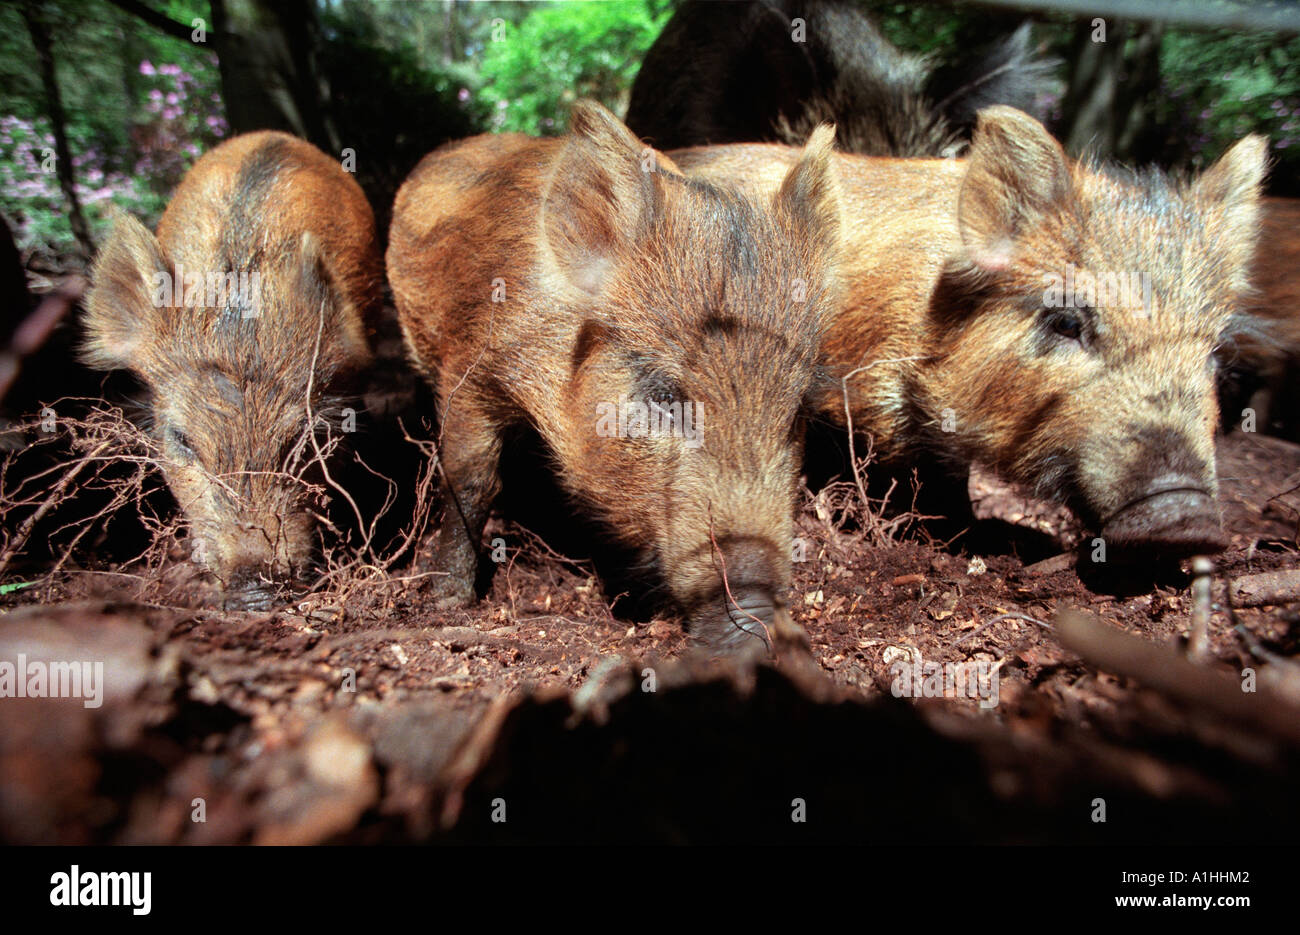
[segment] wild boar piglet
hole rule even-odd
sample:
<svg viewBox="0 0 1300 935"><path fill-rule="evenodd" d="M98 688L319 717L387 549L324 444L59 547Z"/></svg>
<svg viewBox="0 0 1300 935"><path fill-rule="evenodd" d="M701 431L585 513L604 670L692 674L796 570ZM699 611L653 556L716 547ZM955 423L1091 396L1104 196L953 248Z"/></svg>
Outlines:
<svg viewBox="0 0 1300 935"><path fill-rule="evenodd" d="M296 583L312 562L315 525L299 473L315 451L306 441L309 420L337 408L333 393L342 379L371 361L367 331L382 299L382 269L371 209L355 180L336 162L309 144L277 131L236 136L202 157L182 180L153 234L131 216L120 216L94 267L94 286L87 304L85 358L93 367L132 370L149 391L151 423L159 444L164 475L190 526L195 555L220 582L227 607L263 610L274 601L281 585Z"/></svg>
<svg viewBox="0 0 1300 935"><path fill-rule="evenodd" d="M843 154L835 156L843 191L843 296L824 344L828 367L847 384L855 429L873 437L876 455L907 466L936 463L960 476L977 461L1047 497L1062 500L1119 550L1154 550L1176 555L1219 551L1225 546L1216 498L1217 350L1256 325L1244 311L1259 222L1259 188L1265 169L1265 140L1246 136L1195 180L1071 160L1039 122L1009 107L982 110L969 158L962 160L868 158ZM684 172L706 179L747 179L770 190L799 155L787 146L715 146L669 153ZM821 404L827 416L843 421L845 404L839 385Z"/></svg>
<svg viewBox="0 0 1300 935"><path fill-rule="evenodd" d="M387 263L411 357L432 379L440 404L442 461L449 507L437 545L441 604L454 607L473 601L482 530L498 484L502 440L514 426L531 426L542 437L564 490L614 538L639 554L652 586L660 586L685 611L692 634L714 649L764 648L776 632L799 636L786 606L805 403L823 375L818 361L824 317L837 301L834 258L838 233L831 128L818 130L770 196L748 197L732 187L685 178L599 105L581 103L573 109L570 134L562 140L490 135L450 145L426 157L398 193Z"/></svg>

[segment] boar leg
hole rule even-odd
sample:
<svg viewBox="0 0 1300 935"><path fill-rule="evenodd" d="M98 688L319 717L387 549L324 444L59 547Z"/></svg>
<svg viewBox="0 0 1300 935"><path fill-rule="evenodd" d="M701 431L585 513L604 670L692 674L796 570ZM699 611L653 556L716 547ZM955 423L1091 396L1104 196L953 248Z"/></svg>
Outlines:
<svg viewBox="0 0 1300 935"><path fill-rule="evenodd" d="M491 505L500 488L499 464L502 445L501 426L469 396L467 386L453 394L443 413L440 451L443 480L442 488L446 507L436 546L435 569L449 573L435 580L436 608L441 609L464 606L473 603L482 534Z"/></svg>
<svg viewBox="0 0 1300 935"><path fill-rule="evenodd" d="M925 523L926 531L937 540L947 542L964 533L968 533L975 526L976 520L969 494L970 468L965 466L959 468L927 460L915 466L915 475L918 486L915 510L923 516L938 517Z"/></svg>

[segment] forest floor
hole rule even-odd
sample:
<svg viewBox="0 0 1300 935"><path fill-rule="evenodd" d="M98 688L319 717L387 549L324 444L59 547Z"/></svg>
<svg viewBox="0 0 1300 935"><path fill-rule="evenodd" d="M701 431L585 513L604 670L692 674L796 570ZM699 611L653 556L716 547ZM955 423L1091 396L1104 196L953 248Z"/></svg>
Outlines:
<svg viewBox="0 0 1300 935"><path fill-rule="evenodd" d="M313 842L555 840L896 840L920 837L965 841L1232 840L1295 834L1300 816L1289 784L1300 743L1274 715L1295 703L1300 616L1279 607L1231 607L1224 589L1241 576L1295 568L1300 446L1237 432L1220 441L1221 502L1232 546L1216 562L1206 658L1188 678L1218 677L1217 686L1180 688L1080 657L1051 626L1062 609L1077 608L1165 655L1134 664L1180 673L1195 603L1188 566L1109 568L1089 561L1088 547L1044 559L939 548L916 536L881 545L837 521L836 487L808 497L796 524L806 552L796 567L790 604L811 642L752 668L703 657L671 616L623 620L612 608L590 563L562 558L521 527L494 519L488 535L506 538L509 554L480 604L465 610L430 611L427 578L413 575L351 590L344 601L326 592L274 613L240 613L135 600L95 576L67 576L56 597L20 590L0 598L0 661L90 659L104 662L103 705L31 698L0 702L0 831L7 842ZM1063 534L1061 515L978 479L972 488L981 520ZM1244 712L1205 697L1240 682L1247 667L1259 673L1260 692L1244 694ZM903 670L920 676L914 698L894 699Z"/></svg>
<svg viewBox="0 0 1300 935"><path fill-rule="evenodd" d="M799 546L789 604L810 641L756 665L709 658L690 643L678 618L633 609L573 542L566 510L537 536L508 502L485 533L506 547L482 601L465 610L431 611L428 526L421 527L401 563L360 569L272 613L226 612L204 598L182 537L128 521L151 513L161 481L138 460L113 468L105 455L67 487L100 518L80 527L53 510L3 572L5 580L33 583L0 595L0 841L15 843L228 843L548 841L1179 842L1295 840L1300 824L1294 781L1300 761L1300 588L1288 592L1285 573L1300 570L1300 445L1240 431L1219 439L1220 498L1230 546L1199 579L1184 564L1098 562L1066 512L1031 501L977 472L971 486L976 528L944 547L916 528L894 537L862 509L858 485L841 481L808 493L795 521ZM124 399L128 391L68 366L76 333L66 328L25 367L10 412L33 412L58 395ZM102 662L101 702L14 696L3 681L5 664ZM0 493L34 479L25 515L67 467L56 444L32 446L40 431L2 433L11 456L38 466L0 471ZM373 408L425 412L391 328L380 348L394 365L377 369ZM151 560L119 560L143 529ZM101 450L94 436L81 436L64 454ZM1203 647L1193 620L1208 615Z"/></svg>

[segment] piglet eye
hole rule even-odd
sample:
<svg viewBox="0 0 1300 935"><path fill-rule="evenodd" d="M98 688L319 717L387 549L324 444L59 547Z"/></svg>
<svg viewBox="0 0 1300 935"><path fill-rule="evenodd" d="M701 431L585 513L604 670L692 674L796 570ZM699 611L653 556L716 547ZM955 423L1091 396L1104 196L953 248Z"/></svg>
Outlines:
<svg viewBox="0 0 1300 935"><path fill-rule="evenodd" d="M1083 330L1082 319L1076 314L1067 310L1052 310L1048 317L1047 322L1053 333L1070 340L1080 340Z"/></svg>
<svg viewBox="0 0 1300 935"><path fill-rule="evenodd" d="M667 422L672 422L673 416L670 404L671 400L657 400L651 399L649 404L653 411L662 419Z"/></svg>
<svg viewBox="0 0 1300 935"><path fill-rule="evenodd" d="M168 428L168 437L173 446L181 453L187 457L192 458L196 456L189 439L187 435L181 431L175 428Z"/></svg>

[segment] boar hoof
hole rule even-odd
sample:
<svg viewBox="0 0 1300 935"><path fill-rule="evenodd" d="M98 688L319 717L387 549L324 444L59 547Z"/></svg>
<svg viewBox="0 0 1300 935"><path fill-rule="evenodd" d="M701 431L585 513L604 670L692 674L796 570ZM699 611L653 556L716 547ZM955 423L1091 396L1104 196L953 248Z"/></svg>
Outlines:
<svg viewBox="0 0 1300 935"><path fill-rule="evenodd" d="M222 609L229 611L258 612L269 611L274 603L273 596L269 591L258 591L254 592L242 592L234 594L227 594L222 603Z"/></svg>
<svg viewBox="0 0 1300 935"><path fill-rule="evenodd" d="M805 652L809 651L811 647L811 641L806 631L794 621L788 609L781 605L776 612L773 627L773 634L778 645L784 645Z"/></svg>

